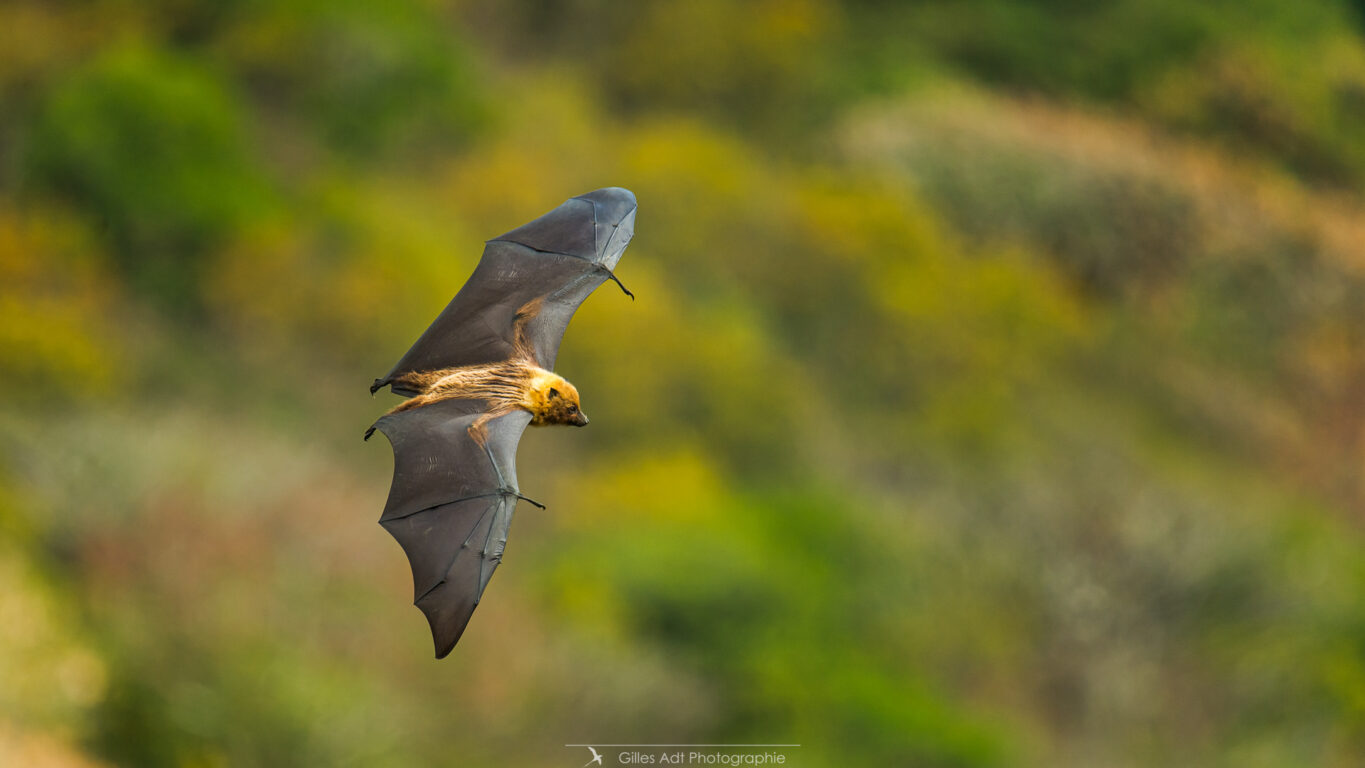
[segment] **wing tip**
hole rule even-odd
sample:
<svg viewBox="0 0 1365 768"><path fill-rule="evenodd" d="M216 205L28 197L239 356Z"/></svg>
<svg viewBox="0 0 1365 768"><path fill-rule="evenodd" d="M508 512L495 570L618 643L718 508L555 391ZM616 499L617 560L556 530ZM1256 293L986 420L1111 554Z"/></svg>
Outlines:
<svg viewBox="0 0 1365 768"><path fill-rule="evenodd" d="M571 198L590 201L597 204L606 203L614 203L623 204L630 209L638 206L637 198L632 191L623 187L612 186L600 188Z"/></svg>
<svg viewBox="0 0 1365 768"><path fill-rule="evenodd" d="M458 623L458 627L450 634L449 629L440 625L440 620L436 614L419 605L417 605L427 619L432 636L435 659L439 660L447 657L458 643L471 616L466 616L463 622Z"/></svg>
<svg viewBox="0 0 1365 768"><path fill-rule="evenodd" d="M439 660L447 657L458 643L468 625L469 620L472 616L473 608L477 606L477 602L470 609L469 613L464 615L462 620L457 620L452 627L448 625L443 626L440 618L433 612L428 612L423 606L418 606L423 612L427 619L432 635L435 658Z"/></svg>
<svg viewBox="0 0 1365 768"><path fill-rule="evenodd" d="M508 243L543 253L574 257L613 269L633 234L635 213L638 207L634 193L622 187L606 187L569 198L559 206L536 219L490 240L485 244Z"/></svg>
<svg viewBox="0 0 1365 768"><path fill-rule="evenodd" d="M633 229L634 215L638 208L637 198L630 190L620 187L606 187L570 199L589 202L593 207L595 225L613 228L624 224ZM602 256L599 246L598 257Z"/></svg>

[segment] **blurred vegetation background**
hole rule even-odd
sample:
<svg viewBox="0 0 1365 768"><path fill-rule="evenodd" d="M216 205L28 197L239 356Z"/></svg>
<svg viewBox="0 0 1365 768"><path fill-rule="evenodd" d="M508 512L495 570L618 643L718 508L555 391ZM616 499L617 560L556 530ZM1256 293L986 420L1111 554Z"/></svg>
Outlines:
<svg viewBox="0 0 1365 768"><path fill-rule="evenodd" d="M814 766L1355 766L1365 751L1365 5L1357 0L746 1L182 0L7 1L0 10L0 764L53 766L568 765L576 742L797 742L790 764ZM401 550L375 524L389 485L390 450L359 436L393 401L365 395L472 271L483 242L583 191L625 185L640 197L637 238L618 272L639 301L605 290L584 305L567 336L559 370L582 388L591 430L527 432L519 456L523 490L551 509L520 508L506 560L456 653L436 665Z"/></svg>

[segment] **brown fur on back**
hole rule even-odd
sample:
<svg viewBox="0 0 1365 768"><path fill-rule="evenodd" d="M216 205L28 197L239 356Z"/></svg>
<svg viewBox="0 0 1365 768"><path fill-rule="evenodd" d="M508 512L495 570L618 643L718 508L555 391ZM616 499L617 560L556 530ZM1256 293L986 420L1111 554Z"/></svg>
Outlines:
<svg viewBox="0 0 1365 768"><path fill-rule="evenodd" d="M520 400L536 368L527 364L513 361L507 361L502 363L406 373L394 380L396 385L419 392L419 396L402 404L411 407L433 401L454 398L487 400L491 406L510 405ZM428 398L426 402L413 404L413 400Z"/></svg>
<svg viewBox="0 0 1365 768"><path fill-rule="evenodd" d="M520 402L537 368L518 361L507 361L500 363L407 373L395 379L395 384L405 389L415 390L419 394L395 407L391 412L398 412L448 399L481 399L487 402L490 411L496 411L500 415L510 410Z"/></svg>

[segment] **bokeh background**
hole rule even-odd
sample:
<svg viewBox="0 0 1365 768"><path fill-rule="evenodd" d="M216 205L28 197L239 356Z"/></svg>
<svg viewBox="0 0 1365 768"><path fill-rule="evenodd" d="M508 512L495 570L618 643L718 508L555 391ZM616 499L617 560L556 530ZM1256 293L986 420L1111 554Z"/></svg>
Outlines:
<svg viewBox="0 0 1365 768"><path fill-rule="evenodd" d="M789 764L808 766L1360 766L1365 746L1365 3L1328 0L747 1L113 0L8 3L0 17L0 764L45 766L578 765L582 742L796 742ZM519 508L505 561L454 655L436 664L401 549L375 524L391 479L389 446L359 437L396 399L366 393L465 280L486 240L588 189L626 185L640 198L636 240L617 271L637 302L606 285L576 316L559 367L583 391L590 429L528 431L519 456L523 490L551 509Z"/></svg>

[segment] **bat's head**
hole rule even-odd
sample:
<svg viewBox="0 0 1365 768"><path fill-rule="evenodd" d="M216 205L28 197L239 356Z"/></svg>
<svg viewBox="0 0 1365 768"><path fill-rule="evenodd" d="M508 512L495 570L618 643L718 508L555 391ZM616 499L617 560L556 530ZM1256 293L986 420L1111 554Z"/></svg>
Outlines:
<svg viewBox="0 0 1365 768"><path fill-rule="evenodd" d="M557 424L577 426L586 426L589 421L581 409L579 394L575 386L557 374L546 371L537 375L532 379L525 404L534 417L530 423L534 426Z"/></svg>

